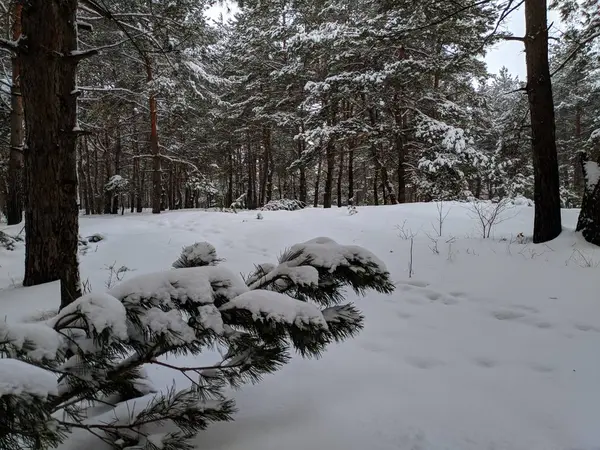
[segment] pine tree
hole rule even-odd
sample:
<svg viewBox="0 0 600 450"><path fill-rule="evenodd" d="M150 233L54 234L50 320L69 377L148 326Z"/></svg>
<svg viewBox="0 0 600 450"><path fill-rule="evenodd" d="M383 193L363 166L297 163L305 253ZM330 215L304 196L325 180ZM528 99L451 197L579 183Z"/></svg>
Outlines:
<svg viewBox="0 0 600 450"><path fill-rule="evenodd" d="M385 266L375 255L361 247L340 245L328 238L317 238L291 247L281 255L277 264L260 264L246 279L220 266L214 247L207 243L197 243L184 249L170 271L138 276L123 282L104 293L86 294L65 307L54 317L40 323L0 323L0 447L7 450L27 448L47 449L71 437L73 433L88 434L118 448L139 448L188 449L190 438L213 422L232 420L235 409L234 402L226 396L225 389L260 380L264 374L273 372L289 361L292 348L305 357L319 357L329 344L354 336L362 327L364 317L352 304L345 301L345 289L350 288L362 296L370 290L388 294L394 289ZM188 387L176 386L164 392L157 391L145 373L150 366L176 371L189 381ZM216 347L220 354L214 364L193 364L194 357Z"/></svg>

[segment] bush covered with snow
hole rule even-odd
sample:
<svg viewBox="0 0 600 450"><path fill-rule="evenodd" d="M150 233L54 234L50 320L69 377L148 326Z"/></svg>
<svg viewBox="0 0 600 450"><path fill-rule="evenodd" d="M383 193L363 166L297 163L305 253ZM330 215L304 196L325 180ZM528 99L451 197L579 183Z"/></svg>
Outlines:
<svg viewBox="0 0 600 450"><path fill-rule="evenodd" d="M293 211L302 209L306 207L305 203L295 199L280 199L276 200L271 200L260 209L267 211L276 211L280 210Z"/></svg>
<svg viewBox="0 0 600 450"><path fill-rule="evenodd" d="M394 289L385 266L375 255L361 247L340 245L328 238L319 238L292 246L276 262L259 265L246 279L218 265L215 248L206 243L197 243L184 249L172 270L134 277L102 293L90 293L79 298L51 318L37 323L0 322L0 448L8 450L27 448L45 449L70 438L72 431L86 433L114 448L157 449L188 449L188 439L213 422L231 420L235 410L233 401L226 397L225 388L259 380L265 374L275 371L289 360L292 348L304 356L319 356L328 345L354 335L361 329L363 318L360 312L344 299L344 289L348 287L363 295L370 289L389 294ZM146 376L146 368L156 366L182 374L189 382L187 386L179 385L160 393ZM190 357L208 351L216 357L213 364L190 364ZM185 364L176 357L188 355Z"/></svg>
<svg viewBox="0 0 600 450"><path fill-rule="evenodd" d="M18 236L11 236L7 234L2 231L0 231L0 247L1 247L7 250L11 251L15 250L16 245L18 242L22 242L22 238Z"/></svg>

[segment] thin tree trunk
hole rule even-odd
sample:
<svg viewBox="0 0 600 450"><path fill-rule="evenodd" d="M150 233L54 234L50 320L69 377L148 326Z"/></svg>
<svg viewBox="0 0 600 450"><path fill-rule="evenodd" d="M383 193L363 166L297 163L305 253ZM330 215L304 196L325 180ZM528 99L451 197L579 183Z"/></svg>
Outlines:
<svg viewBox="0 0 600 450"><path fill-rule="evenodd" d="M546 242L555 238L561 233L561 209L559 189L559 176L557 152L555 138L555 118L551 83L548 60L548 46L547 9L546 0L525 0L525 16L526 30L525 43L527 74L527 91L530 109L534 175L534 198L535 206L533 239L534 243Z"/></svg>
<svg viewBox="0 0 600 450"><path fill-rule="evenodd" d="M120 175L121 167L121 158L122 148L120 127L117 124L117 136L115 150L115 175ZM112 214L118 214L119 208L120 189L112 191Z"/></svg>
<svg viewBox="0 0 600 450"><path fill-rule="evenodd" d="M581 152L580 159L581 169L584 175L585 182L584 185L584 192L581 209L576 230L581 231L584 238L589 242L600 246L600 180L595 179L596 175L600 168L597 162L588 161L587 156Z"/></svg>
<svg viewBox="0 0 600 450"><path fill-rule="evenodd" d="M578 156L576 153L574 160L574 188L580 192L584 191L583 190L584 183L583 180L583 176L582 167L577 157ZM582 108L579 103L576 108L575 123L575 141L578 149L581 144L581 134L582 128L581 124L582 114Z"/></svg>
<svg viewBox="0 0 600 450"><path fill-rule="evenodd" d="M320 182L322 170L322 155L319 154L317 173L315 184L314 197L313 205L315 208L318 207L319 203L319 192Z"/></svg>
<svg viewBox="0 0 600 450"><path fill-rule="evenodd" d="M355 143L353 139L350 143L350 148L348 158L348 197L349 203L351 200L353 205L357 205L354 198L354 152Z"/></svg>
<svg viewBox="0 0 600 450"><path fill-rule="evenodd" d="M324 208L331 208L332 204L332 200L333 180L335 165L335 144L333 139L329 138L326 149L326 161L327 165L326 170L326 174L324 190L324 195L323 204Z"/></svg>
<svg viewBox="0 0 600 450"><path fill-rule="evenodd" d="M152 91L149 97L150 125L150 148L152 156L153 165L152 176L152 214L158 214L161 212L162 200L162 181L161 160L158 137L158 133L157 100L154 92ZM147 77L147 82L151 83L153 80L152 64L149 57L145 55L145 62Z"/></svg>
<svg viewBox="0 0 600 450"><path fill-rule="evenodd" d="M84 136L83 147L85 151L86 164L85 175L85 183L87 195L87 204L89 209L86 208L86 214L96 214L95 207L94 195L92 191L91 176L91 157L89 149L88 141L87 136Z"/></svg>
<svg viewBox="0 0 600 450"><path fill-rule="evenodd" d="M144 160L139 160L139 175L140 179L137 192L136 207L136 213L143 213L144 200L146 189L145 180L146 182L146 164Z"/></svg>
<svg viewBox="0 0 600 450"><path fill-rule="evenodd" d="M82 55L72 56L77 49L77 37L76 22L77 0L31 0L23 4L22 20L23 34L27 36L26 51L21 54L21 74L24 109L27 126L27 150L25 154L26 182L25 222L26 244L24 285L29 286L59 280L61 285L61 309L81 295L77 253L78 249L78 213L77 202L76 131L77 119L76 74L78 61Z"/></svg>
<svg viewBox="0 0 600 450"><path fill-rule="evenodd" d="M8 225L17 224L21 222L23 215L23 142L24 136L23 109L23 105L21 93L20 66L20 59L16 53L12 58L11 114L11 128L7 194L6 216ZM12 36L14 42L18 40L22 32L21 21L22 9L23 7L21 3L15 2L13 6L13 13Z"/></svg>
<svg viewBox="0 0 600 450"><path fill-rule="evenodd" d="M265 204L272 200L273 187L273 183L274 163L273 155L272 142L271 129L267 126L264 130L265 161L265 194L263 200Z"/></svg>
<svg viewBox="0 0 600 450"><path fill-rule="evenodd" d="M373 182L373 195L374 205L378 206L379 205L378 188L378 175L377 171L374 171Z"/></svg>
<svg viewBox="0 0 600 450"><path fill-rule="evenodd" d="M87 185L85 181L85 172L83 162L83 151L82 149L83 145L81 142L78 147L78 160L77 164L78 166L79 192L79 196L80 200L83 204L85 210L85 214L89 216L88 194L86 188Z"/></svg>
<svg viewBox="0 0 600 450"><path fill-rule="evenodd" d="M344 157L344 152L342 151L340 152L339 161L339 165L337 183L337 205L340 209L342 206L342 189L343 179Z"/></svg>

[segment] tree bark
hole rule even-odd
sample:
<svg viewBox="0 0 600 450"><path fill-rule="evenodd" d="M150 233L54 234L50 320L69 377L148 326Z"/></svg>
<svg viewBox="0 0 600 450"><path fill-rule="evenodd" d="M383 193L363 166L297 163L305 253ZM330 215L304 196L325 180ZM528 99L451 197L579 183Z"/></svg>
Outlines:
<svg viewBox="0 0 600 450"><path fill-rule="evenodd" d="M161 212L162 200L162 179L161 160L158 137L157 112L157 101L154 91L151 91L149 98L150 124L151 124L150 133L150 148L152 156L153 165L152 178L152 214L158 214ZM147 78L147 82L151 83L153 79L152 64L149 57L145 55L145 62Z"/></svg>
<svg viewBox="0 0 600 450"><path fill-rule="evenodd" d="M574 175L574 181L573 179L574 186L578 191L582 192L584 184L583 181L583 174L581 165L577 154L575 154ZM581 134L582 128L581 124L582 114L582 108L579 103L576 108L575 123L575 140L577 148L579 149L581 145Z"/></svg>
<svg viewBox="0 0 600 450"><path fill-rule="evenodd" d="M27 140L27 150L25 154L26 182L25 220L26 240L25 273L23 284L29 286L59 280L61 285L61 309L81 295L77 253L78 249L78 224L76 146L77 135L75 131L77 110L76 77L78 59L71 54L77 50L76 17L77 0L31 0L23 4L22 19L23 34L27 37L25 51L21 53L21 76Z"/></svg>
<svg viewBox="0 0 600 450"><path fill-rule="evenodd" d="M581 152L580 157L581 169L584 175L584 191L581 210L579 216L576 230L581 231L583 236L587 241L596 245L600 245L600 181L595 178L596 174L600 169L597 162L590 162L585 154ZM591 169L596 173L590 173Z"/></svg>
<svg viewBox="0 0 600 450"><path fill-rule="evenodd" d="M352 139L350 143L350 148L348 158L348 199L353 205L357 205L354 198L354 153L355 143Z"/></svg>
<svg viewBox="0 0 600 450"><path fill-rule="evenodd" d="M340 209L342 206L342 189L343 179L344 157L344 153L342 150L340 153L339 160L339 164L337 184L337 205Z"/></svg>
<svg viewBox="0 0 600 450"><path fill-rule="evenodd" d="M121 155L122 151L121 134L119 125L117 125L117 136L115 148L115 175L120 175L121 167ZM119 199L121 195L120 188L113 191L112 194L112 214L118 214L119 208Z"/></svg>
<svg viewBox="0 0 600 450"><path fill-rule="evenodd" d="M326 175L324 188L323 203L324 208L331 208L332 203L333 178L335 167L335 143L333 139L329 138L326 149Z"/></svg>
<svg viewBox="0 0 600 450"><path fill-rule="evenodd" d="M11 114L11 127L7 198L6 213L8 225L18 224L22 221L23 213L23 140L24 136L23 117L23 107L20 83L20 60L17 54L14 54L12 58ZM22 31L21 22L22 8L22 4L15 2L13 6L13 13L12 36L13 40L17 41L21 35Z"/></svg>
<svg viewBox="0 0 600 450"><path fill-rule="evenodd" d="M549 241L557 237L561 232L561 209L559 189L559 178L558 161L555 137L555 118L551 83L548 60L548 46L547 9L546 0L525 0L525 16L526 30L525 43L527 74L527 91L530 109L534 174L534 198L535 204L533 242L540 243Z"/></svg>
<svg viewBox="0 0 600 450"><path fill-rule="evenodd" d="M316 177L314 195L313 207L318 207L319 203L319 194L320 182L322 170L322 155L319 154L318 161L317 173Z"/></svg>

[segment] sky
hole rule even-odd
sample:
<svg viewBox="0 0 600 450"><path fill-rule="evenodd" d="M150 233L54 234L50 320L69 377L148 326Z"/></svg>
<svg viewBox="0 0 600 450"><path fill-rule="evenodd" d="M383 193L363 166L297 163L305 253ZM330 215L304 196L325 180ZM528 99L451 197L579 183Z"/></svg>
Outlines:
<svg viewBox="0 0 600 450"><path fill-rule="evenodd" d="M488 51L488 53L485 58L490 73L498 73L501 68L505 66L511 74L518 76L520 80L525 80L526 76L524 45L522 42L514 41L504 41ZM510 31L515 36L523 36L525 31L524 14L524 8L522 7L512 13L506 22L506 30ZM551 35L556 34L560 26L559 14L554 11L548 11L548 23L552 25L550 32Z"/></svg>
<svg viewBox="0 0 600 450"><path fill-rule="evenodd" d="M518 76L520 80L526 80L526 74L524 47L523 43L516 41L505 41L498 44L489 50L485 58L490 73L498 73L501 68L505 66L511 74ZM523 36L525 28L524 19L524 8L522 7L512 13L506 21L504 25L506 30L512 32L514 36ZM209 9L208 16L218 21L219 14L223 12L228 15L226 6L216 5ZM553 11L549 11L548 16L548 22L553 24L551 30L556 32L560 26L559 14ZM236 11L235 2L226 2L229 6L229 10Z"/></svg>

